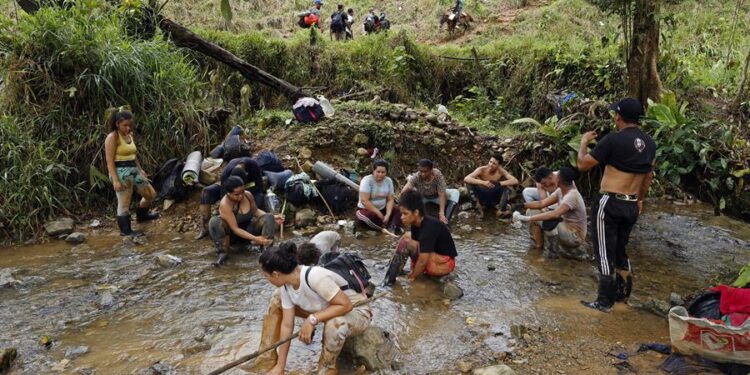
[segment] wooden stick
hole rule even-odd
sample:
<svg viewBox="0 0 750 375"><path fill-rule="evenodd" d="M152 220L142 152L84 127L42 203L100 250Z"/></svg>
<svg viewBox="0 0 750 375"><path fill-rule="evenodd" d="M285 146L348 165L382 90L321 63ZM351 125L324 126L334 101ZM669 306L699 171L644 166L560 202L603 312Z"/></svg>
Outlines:
<svg viewBox="0 0 750 375"><path fill-rule="evenodd" d="M287 202L286 198L282 206L281 215L285 218L284 214ZM284 223L281 224L280 233L280 238L283 239L284 235Z"/></svg>
<svg viewBox="0 0 750 375"><path fill-rule="evenodd" d="M291 336L275 343L265 348L260 349L257 351L248 355L244 356L217 369L208 373L208 375L216 375L221 374L241 364L251 360L266 352L273 350L291 341L299 336L299 330ZM358 307L375 300L387 294L384 292L373 296L373 297L366 300L355 303L352 307Z"/></svg>
<svg viewBox="0 0 750 375"><path fill-rule="evenodd" d="M336 220L336 217L333 212L325 198L323 196L317 188L314 183L311 182L311 185L320 198L322 199L325 205L334 221ZM299 162L298 158L294 157L295 160L301 173L303 170Z"/></svg>

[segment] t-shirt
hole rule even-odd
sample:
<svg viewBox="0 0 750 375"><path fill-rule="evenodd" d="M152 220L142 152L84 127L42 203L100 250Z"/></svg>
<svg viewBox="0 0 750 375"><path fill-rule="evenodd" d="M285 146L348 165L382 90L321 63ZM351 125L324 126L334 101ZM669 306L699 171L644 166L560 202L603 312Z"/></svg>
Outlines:
<svg viewBox="0 0 750 375"><path fill-rule="evenodd" d="M240 163L244 163L244 168L247 173L247 179L244 184L247 184L253 181L254 186L247 190L257 193L263 192L263 174L257 162L249 157L241 157L230 160L221 175L220 181L223 184L231 175L232 170Z"/></svg>
<svg viewBox="0 0 750 375"><path fill-rule="evenodd" d="M412 239L419 242L419 249L420 253L435 253L448 256L455 258L457 253L453 239L447 226L434 217L426 216L422 218L421 227L411 226L411 233Z"/></svg>
<svg viewBox="0 0 750 375"><path fill-rule="evenodd" d="M651 171L655 157L656 149L656 145L652 138L637 127L630 127L607 135L598 143L590 155L602 165L610 165L623 172L644 174Z"/></svg>
<svg viewBox="0 0 750 375"><path fill-rule="evenodd" d="M330 251L336 249L332 249L336 244L340 242L341 238L340 234L334 231L326 230L328 231L323 231L315 235L309 242L313 244L320 250L321 254L324 254Z"/></svg>
<svg viewBox="0 0 750 375"><path fill-rule="evenodd" d="M331 299L340 291L342 287L349 284L340 276L329 270L322 267L312 267L306 282L305 277L308 266L300 266L300 287L296 290L290 285L285 285L281 287L281 301L283 309L290 309L297 306L306 311L312 313L318 312L328 307ZM357 294L353 290L347 289L345 293L350 294L352 293Z"/></svg>
<svg viewBox="0 0 750 375"><path fill-rule="evenodd" d="M554 193L557 197L559 205L565 204L571 209L561 216L563 220L569 228L577 233L580 239L585 239L587 228L587 218L584 200L580 193L577 189L571 189L564 197L562 194L561 189L558 188Z"/></svg>
<svg viewBox="0 0 750 375"><path fill-rule="evenodd" d="M385 208L387 203L387 198L395 194L393 183L391 178L387 177L382 181L378 183L372 175L367 175L360 181L360 193L370 193L370 201L377 209L381 210ZM366 208L361 199L358 203L358 208Z"/></svg>
<svg viewBox="0 0 750 375"><path fill-rule="evenodd" d="M446 192L447 186L444 176L442 174L437 168L433 168L434 176L432 180L428 182L423 180L418 173L413 174L408 177L407 181L412 184L415 190L422 194L426 198L432 198L437 197L439 192Z"/></svg>

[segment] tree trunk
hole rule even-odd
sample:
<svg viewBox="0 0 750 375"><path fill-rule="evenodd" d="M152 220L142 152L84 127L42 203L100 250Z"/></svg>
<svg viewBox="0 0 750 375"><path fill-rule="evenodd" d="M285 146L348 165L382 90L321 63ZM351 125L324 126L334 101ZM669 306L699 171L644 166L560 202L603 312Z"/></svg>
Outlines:
<svg viewBox="0 0 750 375"><path fill-rule="evenodd" d="M748 69L750 66L750 49L747 55L742 73L742 78L737 95L733 104L734 111L739 111L743 99L745 95L744 93L749 79L748 74Z"/></svg>
<svg viewBox="0 0 750 375"><path fill-rule="evenodd" d="M202 38L188 29L169 19L160 16L159 21L159 26L170 40L178 46L190 49L199 52L215 59L235 69L243 75L247 80L258 82L281 92L293 100L310 95L301 89L254 66L237 57L230 52Z"/></svg>
<svg viewBox="0 0 750 375"><path fill-rule="evenodd" d="M660 35L659 18L660 0L636 0L634 9L629 58L627 62L627 89L629 96L639 100L646 106L648 98L658 102L662 91L662 85L658 73L657 65L659 54L659 41Z"/></svg>

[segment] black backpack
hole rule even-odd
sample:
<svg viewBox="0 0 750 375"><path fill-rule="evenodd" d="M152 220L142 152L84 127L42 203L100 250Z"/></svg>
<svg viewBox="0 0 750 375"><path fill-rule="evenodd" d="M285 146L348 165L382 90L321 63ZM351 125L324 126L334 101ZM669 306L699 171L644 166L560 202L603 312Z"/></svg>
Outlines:
<svg viewBox="0 0 750 375"><path fill-rule="evenodd" d="M305 182L299 180L285 186L285 197L287 201L296 207L299 207L306 204L310 201L305 194L304 190L304 186Z"/></svg>
<svg viewBox="0 0 750 375"><path fill-rule="evenodd" d="M336 12L332 14L331 19L331 31L336 33L345 31L344 30L345 26L342 13L340 12Z"/></svg>
<svg viewBox="0 0 750 375"><path fill-rule="evenodd" d="M322 197L327 202L334 214L339 214L354 206L357 201L357 191L345 184L340 182L334 178L327 178L316 183L316 186Z"/></svg>
<svg viewBox="0 0 750 375"><path fill-rule="evenodd" d="M154 177L154 187L159 193L157 198L162 199L171 199L177 202L182 201L187 197L188 189L181 177L181 173L185 163L178 159L170 159L164 163L156 173Z"/></svg>
<svg viewBox="0 0 750 375"><path fill-rule="evenodd" d="M333 260L321 266L337 274L347 281L348 285L341 287L341 291L351 289L358 293L362 293L366 291L366 286L370 280L371 276L364 263L362 257L357 253L351 252L339 253ZM313 267L309 267L305 273L305 282L309 285L309 273Z"/></svg>
<svg viewBox="0 0 750 375"><path fill-rule="evenodd" d="M224 159L229 160L241 157L251 157L251 146L243 141L240 135L231 135L226 138L223 144L224 148Z"/></svg>
<svg viewBox="0 0 750 375"><path fill-rule="evenodd" d="M284 168L281 162L277 156L272 152L267 150L263 150L253 158L258 164L262 171L279 172L283 172Z"/></svg>

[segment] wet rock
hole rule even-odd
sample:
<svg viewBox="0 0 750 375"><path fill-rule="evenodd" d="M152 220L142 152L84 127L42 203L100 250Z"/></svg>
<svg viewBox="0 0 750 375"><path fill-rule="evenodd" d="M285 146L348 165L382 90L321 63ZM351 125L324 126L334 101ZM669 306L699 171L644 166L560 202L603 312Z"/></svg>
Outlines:
<svg viewBox="0 0 750 375"><path fill-rule="evenodd" d="M164 268L168 268L175 267L183 263L182 259L178 257L168 254L157 254L155 257L155 262L160 266Z"/></svg>
<svg viewBox="0 0 750 375"><path fill-rule="evenodd" d="M86 238L86 234L79 232L75 232L70 234L65 238L66 243L67 242L76 245L85 242Z"/></svg>
<svg viewBox="0 0 750 375"><path fill-rule="evenodd" d="M463 290L452 280L447 280L442 283L442 291L445 297L452 301L455 300L460 299L464 294Z"/></svg>
<svg viewBox="0 0 750 375"><path fill-rule="evenodd" d="M57 372L63 372L70 362L70 360L68 359L64 359L51 368L52 371Z"/></svg>
<svg viewBox="0 0 750 375"><path fill-rule="evenodd" d="M81 368L79 369L78 370L78 374L81 375L94 375L98 374L98 371L96 369L88 368Z"/></svg>
<svg viewBox="0 0 750 375"><path fill-rule="evenodd" d="M17 352L16 348L8 348L0 350L0 374L4 373L12 367L17 357Z"/></svg>
<svg viewBox="0 0 750 375"><path fill-rule="evenodd" d="M487 367L474 370L473 374L476 375L515 375L515 371L506 365L495 365L493 366Z"/></svg>
<svg viewBox="0 0 750 375"><path fill-rule="evenodd" d="M663 317L666 317L671 307L669 303L663 300L654 299L650 299L641 305L636 307Z"/></svg>
<svg viewBox="0 0 750 375"><path fill-rule="evenodd" d="M47 222L44 226L46 232L51 236L58 236L64 234L68 234L72 232L74 227L74 223L73 219L69 218L62 218L53 221Z"/></svg>
<svg viewBox="0 0 750 375"><path fill-rule="evenodd" d="M353 140L354 144L360 146L366 146L369 142L369 138L365 135L361 133L357 133L354 137Z"/></svg>
<svg viewBox="0 0 750 375"><path fill-rule="evenodd" d="M83 346L74 347L70 347L65 350L64 358L68 359L74 359L88 353L89 351L89 346L85 346L81 345Z"/></svg>
<svg viewBox="0 0 750 375"><path fill-rule="evenodd" d="M114 303L114 298L111 292L107 291L104 291L101 296L100 303L99 303L101 308L107 308L113 305Z"/></svg>
<svg viewBox="0 0 750 375"><path fill-rule="evenodd" d="M186 356L194 355L195 354L210 350L211 349L211 345L205 342L202 342L194 341L190 343L189 343L187 347L183 350L183 354Z"/></svg>
<svg viewBox="0 0 750 375"><path fill-rule="evenodd" d="M343 355L351 358L355 365L364 365L368 371L391 370L395 358L397 353L397 349L390 337L389 333L376 326L370 326L365 332L347 339L342 352Z"/></svg>
<svg viewBox="0 0 750 375"><path fill-rule="evenodd" d="M458 370L462 373L470 373L473 368L473 364L469 362L463 360L459 360L457 364Z"/></svg>
<svg viewBox="0 0 750 375"><path fill-rule="evenodd" d="M669 302L672 307L676 306L680 306L684 305L685 302L682 296L674 292L671 292Z"/></svg>
<svg viewBox="0 0 750 375"><path fill-rule="evenodd" d="M135 246L138 245L144 245L148 243L148 241L147 237L143 235L138 235L140 236L125 236L122 241L124 244L129 245Z"/></svg>
<svg viewBox="0 0 750 375"><path fill-rule="evenodd" d="M458 218L463 219L468 219L470 216L469 212L464 211L457 213Z"/></svg>
<svg viewBox="0 0 750 375"><path fill-rule="evenodd" d="M310 149L306 147L303 147L299 150L298 155L300 159L307 159L311 158L312 154L312 152Z"/></svg>
<svg viewBox="0 0 750 375"><path fill-rule="evenodd" d="M16 286L20 284L21 282L14 278L14 277L9 269L4 269L0 270L0 288L11 288Z"/></svg>
<svg viewBox="0 0 750 375"><path fill-rule="evenodd" d="M178 373L172 365L159 361L158 361L146 369L143 369L136 374L140 375L177 375Z"/></svg>
<svg viewBox="0 0 750 375"><path fill-rule="evenodd" d="M309 174L310 173L312 172L313 168L314 165L309 160L302 164L302 171Z"/></svg>
<svg viewBox="0 0 750 375"><path fill-rule="evenodd" d="M316 213L311 209L307 208L296 212L295 217L295 223L296 227L300 228L315 225L316 221Z"/></svg>
<svg viewBox="0 0 750 375"><path fill-rule="evenodd" d="M427 114L429 115L425 116L425 120L429 123L433 125L437 125L438 123L438 116L433 114Z"/></svg>
<svg viewBox="0 0 750 375"><path fill-rule="evenodd" d="M527 326L521 325L514 325L512 326L511 327L511 336L518 339L521 338L528 333L529 330Z"/></svg>

